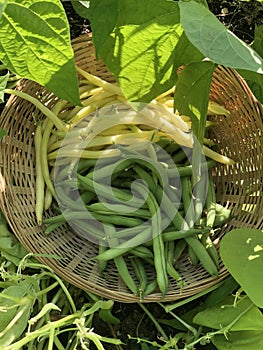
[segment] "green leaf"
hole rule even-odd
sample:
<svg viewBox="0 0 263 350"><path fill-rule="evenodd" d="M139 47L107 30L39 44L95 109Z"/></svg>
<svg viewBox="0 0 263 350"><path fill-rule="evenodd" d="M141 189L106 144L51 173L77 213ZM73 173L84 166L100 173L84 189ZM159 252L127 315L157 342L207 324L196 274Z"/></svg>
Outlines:
<svg viewBox="0 0 263 350"><path fill-rule="evenodd" d="M102 23L107 23L110 9L116 11L117 0L112 2L112 7L107 11L107 5L108 1L104 0L99 2L97 8L91 3L93 7L91 23L95 37L94 42L97 50L105 63L119 83L127 99L131 101L149 102L161 93L172 87L175 83L177 73L177 69L180 65L201 60L203 56L189 41L186 37L180 22L178 5L177 2L158 0L153 1L145 0L140 1L134 0L121 0L118 5L117 21L115 18L116 13L114 13L111 25L106 28L104 37L106 40L98 38L101 29ZM116 20L116 24L110 35L108 33ZM104 13L99 8L105 6Z"/></svg>
<svg viewBox="0 0 263 350"><path fill-rule="evenodd" d="M6 221L1 212L0 215L0 252L2 257L18 266L21 260L27 253L27 252L12 233L8 229Z"/></svg>
<svg viewBox="0 0 263 350"><path fill-rule="evenodd" d="M203 61L201 62L197 62L191 63L184 68L181 72L178 79L174 96L174 106L180 113L191 117L192 125L192 131L194 135L194 143L192 160L194 179L194 183L199 181L201 173L201 148L203 144L207 114L209 95L212 77L215 67L214 63L207 61Z"/></svg>
<svg viewBox="0 0 263 350"><path fill-rule="evenodd" d="M224 280L220 286L210 293L209 294L206 298L202 305L203 305L204 308L209 307L215 306L216 305L222 301L229 295L233 293L239 286L232 276L230 276L225 279Z"/></svg>
<svg viewBox="0 0 263 350"><path fill-rule="evenodd" d="M263 332L257 331L239 331L241 332L236 332L230 333L225 336L226 335L216 335L212 338L212 342L216 347L219 350L249 350L262 349L263 347Z"/></svg>
<svg viewBox="0 0 263 350"><path fill-rule="evenodd" d="M30 79L43 85L50 90L63 99L68 100L75 104L80 104L78 89L78 83L74 60L73 51L71 46L68 21L60 0L47 0L43 1L39 0L10 0L7 5L0 21L0 59L9 70L22 77Z"/></svg>
<svg viewBox="0 0 263 350"><path fill-rule="evenodd" d="M80 1L72 0L71 2L74 9L78 15L84 18L89 18L89 15L90 1Z"/></svg>
<svg viewBox="0 0 263 350"><path fill-rule="evenodd" d="M7 311L0 313L0 346L3 348L11 343L20 337L26 328L28 324L28 320L31 312L32 307L35 301L34 297L32 295L34 288L32 284L25 280L21 282L17 285L8 287L4 291L0 293L0 308Z"/></svg>
<svg viewBox="0 0 263 350"><path fill-rule="evenodd" d="M258 100L260 102L263 104L263 75L251 71L243 70L238 70L238 72L246 81L249 87L254 95Z"/></svg>
<svg viewBox="0 0 263 350"><path fill-rule="evenodd" d="M262 46L263 40L263 25L255 25L254 35L254 39L252 45L251 43L251 47L262 57L263 57L263 44Z"/></svg>
<svg viewBox="0 0 263 350"><path fill-rule="evenodd" d="M9 0L0 0L0 19L2 16L3 12L4 12Z"/></svg>
<svg viewBox="0 0 263 350"><path fill-rule="evenodd" d="M192 129L194 134L198 141L202 144L204 135L207 113L209 99L209 95L213 72L216 67L214 63L207 61L197 62L187 65L181 72L177 81L174 97L175 108L182 114L190 116L192 121Z"/></svg>
<svg viewBox="0 0 263 350"><path fill-rule="evenodd" d="M193 320L196 324L219 330L223 328L228 328L230 324L234 324L230 327L230 331L253 330L258 330L263 331L263 316L261 312L252 302L248 297L244 297L240 300L234 305L234 296L230 296L216 306L207 308L196 315Z"/></svg>
<svg viewBox="0 0 263 350"><path fill-rule="evenodd" d="M119 0L105 0L99 1L95 0L91 0L90 3L89 19L92 30L92 36L96 51L98 57L100 53L100 50L103 46L113 31L117 21L118 15L118 10Z"/></svg>
<svg viewBox="0 0 263 350"><path fill-rule="evenodd" d="M0 102L4 102L4 91L8 82L9 76L9 71L6 75L2 76L0 76Z"/></svg>
<svg viewBox="0 0 263 350"><path fill-rule="evenodd" d="M220 254L225 265L228 270L255 304L260 307L263 307L263 273L262 275L263 267L263 230L241 228L239 229L235 229L227 233L222 239L220 246Z"/></svg>
<svg viewBox="0 0 263 350"><path fill-rule="evenodd" d="M101 309L99 312L99 316L104 322L114 324L119 324L120 322L120 320L112 314L111 309Z"/></svg>
<svg viewBox="0 0 263 350"><path fill-rule="evenodd" d="M237 69L242 69L249 70L263 74L263 62L261 57L252 49L225 27L208 9L194 1L187 1L179 0L179 4L181 20L182 25L188 38L204 55L215 63L231 67Z"/></svg>

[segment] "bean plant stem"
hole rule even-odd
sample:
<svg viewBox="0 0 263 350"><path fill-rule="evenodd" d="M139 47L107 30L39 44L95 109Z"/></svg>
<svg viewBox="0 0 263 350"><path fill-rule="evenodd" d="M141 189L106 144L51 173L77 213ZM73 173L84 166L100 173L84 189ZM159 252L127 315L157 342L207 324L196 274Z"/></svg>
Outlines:
<svg viewBox="0 0 263 350"><path fill-rule="evenodd" d="M142 303L139 303L140 306L147 315L151 320L154 324L159 333L161 334L164 339L168 341L169 339L169 338L166 334L163 329L152 314L151 313Z"/></svg>

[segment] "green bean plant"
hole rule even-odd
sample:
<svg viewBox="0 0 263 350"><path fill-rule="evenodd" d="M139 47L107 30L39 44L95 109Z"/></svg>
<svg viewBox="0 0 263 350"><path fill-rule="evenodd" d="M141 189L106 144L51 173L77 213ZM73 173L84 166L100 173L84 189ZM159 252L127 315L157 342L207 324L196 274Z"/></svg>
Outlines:
<svg viewBox="0 0 263 350"><path fill-rule="evenodd" d="M100 314L103 320L107 318L107 322L114 323L118 322L117 318L112 316L111 311L114 302L110 300L104 300L94 295L85 293L61 279L49 267L38 262L32 254L28 254L8 229L5 219L1 213L0 222L0 249L1 253L0 284L0 350L41 349L48 349L71 350L79 348L88 349L91 343L99 350L104 349L104 342L117 345L122 343L117 339L100 336L93 327L93 318L96 313Z"/></svg>

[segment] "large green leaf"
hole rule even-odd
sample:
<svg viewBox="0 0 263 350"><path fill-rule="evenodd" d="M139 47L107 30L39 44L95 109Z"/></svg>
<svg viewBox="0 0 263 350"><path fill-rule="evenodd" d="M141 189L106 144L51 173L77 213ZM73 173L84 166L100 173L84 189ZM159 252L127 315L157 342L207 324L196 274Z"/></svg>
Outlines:
<svg viewBox="0 0 263 350"><path fill-rule="evenodd" d="M197 182L199 187L202 184L198 182L201 176L201 149L203 142L206 122L210 88L213 73L216 66L214 63L207 61L202 61L200 62L195 62L188 65L182 70L177 81L174 97L174 103L175 107L180 113L191 117L192 125L192 129L194 136L194 143L192 159L194 182Z"/></svg>
<svg viewBox="0 0 263 350"><path fill-rule="evenodd" d="M263 307L263 273L262 275L263 267L263 231L261 230L240 228L241 229L235 229L227 233L223 238L220 245L220 252L223 261L228 270L241 286L255 304L260 307Z"/></svg>
<svg viewBox="0 0 263 350"><path fill-rule="evenodd" d="M219 304L215 306L206 308L206 309L199 312L194 318L194 323L214 329L219 330L223 328L229 328L230 331L255 330L263 331L263 316L261 312L252 302L247 296L240 300L234 305L234 296L229 296ZM232 324L231 328L228 326Z"/></svg>
<svg viewBox="0 0 263 350"><path fill-rule="evenodd" d="M119 0L104 0L100 1L94 0L90 2L90 8L88 13L91 26L92 30L92 36L94 44L96 48L96 53L98 57L100 53L100 49L104 44L113 31L118 19L118 10Z"/></svg>
<svg viewBox="0 0 263 350"><path fill-rule="evenodd" d="M263 104L263 75L251 71L245 70L238 70L238 72L246 81L255 97Z"/></svg>
<svg viewBox="0 0 263 350"><path fill-rule="evenodd" d="M237 71L241 74L248 84L251 90L257 99L263 104L263 75L253 72L246 70L239 70ZM252 48L259 54L263 57L263 25L257 26L256 24L254 34L254 40L251 45Z"/></svg>
<svg viewBox="0 0 263 350"><path fill-rule="evenodd" d="M192 129L198 141L202 143L204 135L209 97L211 82L213 73L216 66L214 63L207 61L202 61L189 64L182 70L177 81L175 94L174 95L175 108L182 114L190 116L192 121Z"/></svg>
<svg viewBox="0 0 263 350"><path fill-rule="evenodd" d="M232 332L225 335L215 335L212 339L213 344L215 345L218 350L253 350L258 349L258 350L263 348L263 332L261 331L242 331L238 332Z"/></svg>
<svg viewBox="0 0 263 350"><path fill-rule="evenodd" d="M39 0L10 0L7 5L0 21L0 59L6 66L11 71L22 77L30 79L43 85L60 97L73 103L79 104L78 81L74 61L73 51L71 46L68 21L60 0L47 0L43 1Z"/></svg>
<svg viewBox="0 0 263 350"><path fill-rule="evenodd" d="M72 0L71 2L74 9L78 15L84 18L89 18L89 15L90 1L80 1Z"/></svg>
<svg viewBox="0 0 263 350"><path fill-rule="evenodd" d="M251 46L257 53L263 57L263 25L255 25L254 35L254 39L251 45Z"/></svg>
<svg viewBox="0 0 263 350"><path fill-rule="evenodd" d="M251 48L226 28L213 14L213 13L203 6L192 0L188 1L179 0L180 15L182 25L188 38L204 55L215 63L239 69L249 70L263 74L263 62L261 57Z"/></svg>
<svg viewBox="0 0 263 350"><path fill-rule="evenodd" d="M101 29L102 23L106 23L111 13L112 7L108 9L107 6L108 1L102 0L99 6L92 5L92 27L95 40L96 49L108 67L114 74L128 100L133 101L148 102L174 85L176 78L176 70L180 65L201 60L203 56L189 41L186 37L180 22L178 5L177 2L158 0L143 0L139 1L135 0L123 0L119 2L116 24L113 30L106 40L98 38ZM110 26L106 25L104 39L110 31ZM116 10L117 0L112 2ZM104 3L104 12L100 10ZM111 24L116 20L113 14L114 20Z"/></svg>

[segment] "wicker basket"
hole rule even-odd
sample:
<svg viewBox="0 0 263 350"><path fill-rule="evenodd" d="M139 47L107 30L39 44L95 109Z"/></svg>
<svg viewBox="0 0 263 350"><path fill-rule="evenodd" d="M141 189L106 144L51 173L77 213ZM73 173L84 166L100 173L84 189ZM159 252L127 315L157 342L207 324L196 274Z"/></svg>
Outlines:
<svg viewBox="0 0 263 350"><path fill-rule="evenodd" d="M97 254L97 247L92 243L82 239L70 231L59 229L48 236L44 234L44 228L37 225L34 211L35 199L35 157L33 135L35 128L33 117L36 108L29 103L17 97L11 97L6 105L1 117L0 127L8 131L1 143L1 162L0 185L1 193L0 200L1 208L18 239L30 252L41 254L54 254L62 259L43 257L37 258L52 268L57 274L78 287L104 297L128 303L140 300L128 290L120 278L113 264L107 266L106 277L100 277L96 262L90 258ZM263 188L262 180L263 172L263 140L262 106L256 100L242 78L232 69L218 67L214 73L211 91L211 99L219 103L231 112L231 117L223 117L213 130L213 137L218 146L218 151L231 157L236 160L236 164L232 166L217 166L216 171L215 182L217 189L217 201L233 210L234 217L228 224L221 229L220 236L232 229L238 227L263 228L263 202L262 198ZM215 278L209 276L201 266L196 268L192 266L186 255L180 262L183 269L183 277L187 284L182 294L175 281L170 281L168 291L164 299L159 291L144 298L144 302L171 301L196 294L218 283L228 275L221 261L219 276ZM115 81L102 62L96 61L94 49L90 36L85 35L73 40L76 64L82 68L108 81ZM30 81L23 80L18 88L36 97L46 104L51 108L57 100L55 96L39 85ZM148 275L155 279L154 271L149 270Z"/></svg>

